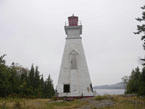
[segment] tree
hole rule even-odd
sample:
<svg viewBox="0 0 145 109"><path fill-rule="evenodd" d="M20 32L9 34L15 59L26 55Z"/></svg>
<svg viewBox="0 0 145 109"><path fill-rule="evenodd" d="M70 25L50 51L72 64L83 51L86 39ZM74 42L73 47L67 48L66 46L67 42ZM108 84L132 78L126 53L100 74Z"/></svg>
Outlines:
<svg viewBox="0 0 145 109"><path fill-rule="evenodd" d="M34 88L38 88L40 84L40 78L38 68L38 66L36 66L34 79Z"/></svg>
<svg viewBox="0 0 145 109"><path fill-rule="evenodd" d="M137 21L142 22L142 25L137 25L137 32L134 32L134 34L142 34L141 39L143 42L143 47L145 51L145 4L142 8L141 6L142 11L143 9L142 16L141 18L136 18ZM145 59L141 59L141 60L145 62ZM142 64L145 65L145 63Z"/></svg>
<svg viewBox="0 0 145 109"><path fill-rule="evenodd" d="M122 79L124 87L126 87L129 80L129 77L128 76L124 76L123 78L122 76Z"/></svg>
<svg viewBox="0 0 145 109"><path fill-rule="evenodd" d="M28 78L29 86L31 91L33 91L34 87L34 66L32 64L31 68Z"/></svg>
<svg viewBox="0 0 145 109"><path fill-rule="evenodd" d="M35 96L39 96L40 98L41 94L39 93L40 91L40 78L38 68L38 66L36 66L34 77L34 92L33 92Z"/></svg>
<svg viewBox="0 0 145 109"><path fill-rule="evenodd" d="M142 70L141 78L140 87L138 93L138 95L145 95L145 66Z"/></svg>
<svg viewBox="0 0 145 109"><path fill-rule="evenodd" d="M0 65L5 65L5 60L3 58L7 55L5 54L1 56L0 59Z"/></svg>
<svg viewBox="0 0 145 109"><path fill-rule="evenodd" d="M4 97L8 96L13 93L19 93L19 84L20 82L18 76L16 75L17 73L15 68L13 67L9 67L5 65L5 60L3 59L5 55L4 55L0 57L0 97Z"/></svg>
<svg viewBox="0 0 145 109"><path fill-rule="evenodd" d="M134 70L133 70L129 78L129 80L126 86L126 93L138 93L140 87L141 79L141 72L140 72L138 67Z"/></svg>
<svg viewBox="0 0 145 109"><path fill-rule="evenodd" d="M5 60L3 59L5 55L4 55L0 57L0 97L4 97L8 95L7 93L8 91L6 85L7 83L8 85L8 79L6 79L7 74L8 70L7 66L5 64Z"/></svg>
<svg viewBox="0 0 145 109"><path fill-rule="evenodd" d="M19 85L20 90L20 94L18 94L22 97L24 97L30 93L27 92L28 86L28 76L29 70L24 68L22 68L22 73L20 77L20 87Z"/></svg>
<svg viewBox="0 0 145 109"><path fill-rule="evenodd" d="M48 97L51 98L53 96L54 96L55 93L54 88L52 82L52 80L49 74L47 81L47 85L48 84L50 88Z"/></svg>
<svg viewBox="0 0 145 109"><path fill-rule="evenodd" d="M45 98L43 95L44 83L43 75L39 75L41 76L40 83L38 96L41 97Z"/></svg>
<svg viewBox="0 0 145 109"><path fill-rule="evenodd" d="M49 75L47 80L44 82L43 78L43 74L40 79L40 75L38 69L38 65L34 70L34 66L32 65L30 70L27 69L20 66L19 66L13 62L11 66L10 67L6 65L5 64L4 55L2 56L0 56L0 97L5 97L9 96L16 97L31 97L35 98L39 97L48 98L52 97L55 94L52 82L50 75Z"/></svg>
<svg viewBox="0 0 145 109"><path fill-rule="evenodd" d="M49 75L47 79L44 83L43 96L46 98L50 98L54 96L55 94L55 93L52 82L50 75Z"/></svg>

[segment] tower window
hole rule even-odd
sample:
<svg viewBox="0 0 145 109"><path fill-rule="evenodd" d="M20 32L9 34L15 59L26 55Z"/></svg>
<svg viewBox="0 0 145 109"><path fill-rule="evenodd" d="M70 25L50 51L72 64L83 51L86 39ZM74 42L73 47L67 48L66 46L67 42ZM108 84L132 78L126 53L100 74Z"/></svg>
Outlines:
<svg viewBox="0 0 145 109"><path fill-rule="evenodd" d="M69 93L70 91L70 85L68 84L64 84L64 93Z"/></svg>
<svg viewBox="0 0 145 109"><path fill-rule="evenodd" d="M77 53L73 50L70 54L70 61L71 69L77 69Z"/></svg>
<svg viewBox="0 0 145 109"><path fill-rule="evenodd" d="M75 54L71 54L71 69L76 69L76 55Z"/></svg>

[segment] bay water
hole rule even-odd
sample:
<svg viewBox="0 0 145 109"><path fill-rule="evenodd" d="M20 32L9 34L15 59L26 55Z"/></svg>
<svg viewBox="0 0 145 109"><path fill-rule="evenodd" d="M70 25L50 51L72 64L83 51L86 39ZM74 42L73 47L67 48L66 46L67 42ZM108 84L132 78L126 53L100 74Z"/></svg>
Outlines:
<svg viewBox="0 0 145 109"><path fill-rule="evenodd" d="M92 90L96 91L96 95L121 95L125 93L125 89L94 89Z"/></svg>

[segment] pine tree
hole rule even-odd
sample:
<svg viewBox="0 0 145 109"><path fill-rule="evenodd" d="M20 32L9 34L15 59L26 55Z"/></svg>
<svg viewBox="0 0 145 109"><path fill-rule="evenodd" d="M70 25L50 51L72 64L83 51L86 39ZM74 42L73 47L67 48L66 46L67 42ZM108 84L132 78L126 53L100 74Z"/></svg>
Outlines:
<svg viewBox="0 0 145 109"><path fill-rule="evenodd" d="M38 88L40 83L40 79L38 78L40 78L38 68L38 67L37 65L35 71L34 84L34 88Z"/></svg>
<svg viewBox="0 0 145 109"><path fill-rule="evenodd" d="M34 87L34 66L32 64L31 68L28 78L28 85L29 83L28 87L30 87L28 89L29 95L33 95Z"/></svg>
<svg viewBox="0 0 145 109"><path fill-rule="evenodd" d="M36 66L34 78L34 92L33 92L35 96L40 96L40 89L39 91L40 85L40 78L38 68L38 66ZM39 94L38 95L38 93L39 93Z"/></svg>
<svg viewBox="0 0 145 109"><path fill-rule="evenodd" d="M140 84L141 76L141 71L140 73L139 68L138 66L135 70L135 73L133 77L134 83L133 88L134 86L134 93L138 93L139 88Z"/></svg>
<svg viewBox="0 0 145 109"><path fill-rule="evenodd" d="M138 95L144 95L145 97L145 66L142 70L141 79L140 85L138 93Z"/></svg>
<svg viewBox="0 0 145 109"><path fill-rule="evenodd" d="M28 75L28 70L23 68L22 71L23 69L23 71L20 78L20 87L19 85L20 89L20 94L23 98L24 97L29 94L27 92L28 84L28 80L27 73Z"/></svg>
<svg viewBox="0 0 145 109"><path fill-rule="evenodd" d="M143 24L141 25L137 25L137 32L134 32L134 34L141 34L142 36L141 35L141 39L143 42L143 47L145 51L145 4L142 8L141 6L142 11L143 9L142 16L141 18L137 18L135 19ZM143 65L144 67L143 67L141 75L139 88L138 91L138 95L145 95L145 59L144 57L143 59L140 59L144 62Z"/></svg>
<svg viewBox="0 0 145 109"><path fill-rule="evenodd" d="M142 25L137 25L137 32L134 32L134 34L142 34L141 39L143 42L143 47L145 51L145 4L142 8L141 6L142 11L143 9L142 16L141 18L136 18L137 21L142 22ZM141 59L141 60L145 62L145 59ZM145 65L145 63L142 64Z"/></svg>
<svg viewBox="0 0 145 109"><path fill-rule="evenodd" d="M6 72L5 60L3 59L4 57L4 55L0 57L0 97L4 97L5 95L5 88L4 83L5 77L4 72Z"/></svg>
<svg viewBox="0 0 145 109"><path fill-rule="evenodd" d="M5 65L5 60L3 59L5 55L4 55L0 57L0 97L5 97L13 95L11 96L13 97L17 96L22 97L29 97L27 96L34 97L38 97L49 98L55 95L54 90L52 82L50 75L48 77L46 81L44 83L43 76L42 74L41 79L40 78L38 67L37 65L35 70L33 65L32 64L30 71L22 67L15 65L13 61L13 63L12 66L9 67Z"/></svg>
<svg viewBox="0 0 145 109"><path fill-rule="evenodd" d="M44 84L43 75L41 75L40 83L38 96L44 98L43 94Z"/></svg>
<svg viewBox="0 0 145 109"><path fill-rule="evenodd" d="M18 94L20 90L19 88L20 80L18 74L17 76L17 72L15 68L15 67L11 68L10 67L9 75L11 75L7 78L10 79L7 81L11 82L9 84L11 88L10 87L9 92L11 91L11 93L16 94Z"/></svg>
<svg viewBox="0 0 145 109"><path fill-rule="evenodd" d="M19 93L19 79L16 74L17 73L14 67L9 67L5 65L5 60L3 59L5 55L4 55L0 57L0 95L1 97L5 97L10 95L14 93Z"/></svg>
<svg viewBox="0 0 145 109"><path fill-rule="evenodd" d="M126 93L138 93L140 87L141 79L141 71L140 73L138 66L136 69L132 71L131 76L130 75L129 80L126 87Z"/></svg>
<svg viewBox="0 0 145 109"><path fill-rule="evenodd" d="M49 75L47 79L44 83L43 95L45 98L49 98L53 97L55 93L52 82L50 75Z"/></svg>
<svg viewBox="0 0 145 109"><path fill-rule="evenodd" d="M40 83L41 87L45 86L44 85L43 73L41 76Z"/></svg>
<svg viewBox="0 0 145 109"><path fill-rule="evenodd" d="M49 95L48 95L50 99L53 95L54 96L55 93L54 88L52 82L52 80L49 74L47 81L50 88L49 93Z"/></svg>

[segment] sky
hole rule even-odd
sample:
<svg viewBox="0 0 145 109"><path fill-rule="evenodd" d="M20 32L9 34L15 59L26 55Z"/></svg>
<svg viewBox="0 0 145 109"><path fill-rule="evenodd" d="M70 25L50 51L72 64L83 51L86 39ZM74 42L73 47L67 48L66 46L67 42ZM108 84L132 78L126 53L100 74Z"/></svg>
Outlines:
<svg viewBox="0 0 145 109"><path fill-rule="evenodd" d="M133 32L136 32L137 26L139 24L141 24L134 19L142 16L142 10L139 8L145 5L145 0L71 0L73 1L67 0L0 0L0 55L7 54L5 58L7 65L11 65L12 62L18 63L20 65L26 68L30 69L32 64L39 67L40 74L44 74L43 75L45 79L50 75L53 81L55 87L56 87L64 49L66 35L64 29L65 22L67 21L67 18L73 14L78 17L82 24L83 28L81 37L89 71L93 87L94 86L109 84L113 84L123 81L120 79L126 75L130 75L132 70L138 66L141 67L141 63L139 59L144 56L145 52L142 46L141 36L134 35Z"/></svg>

